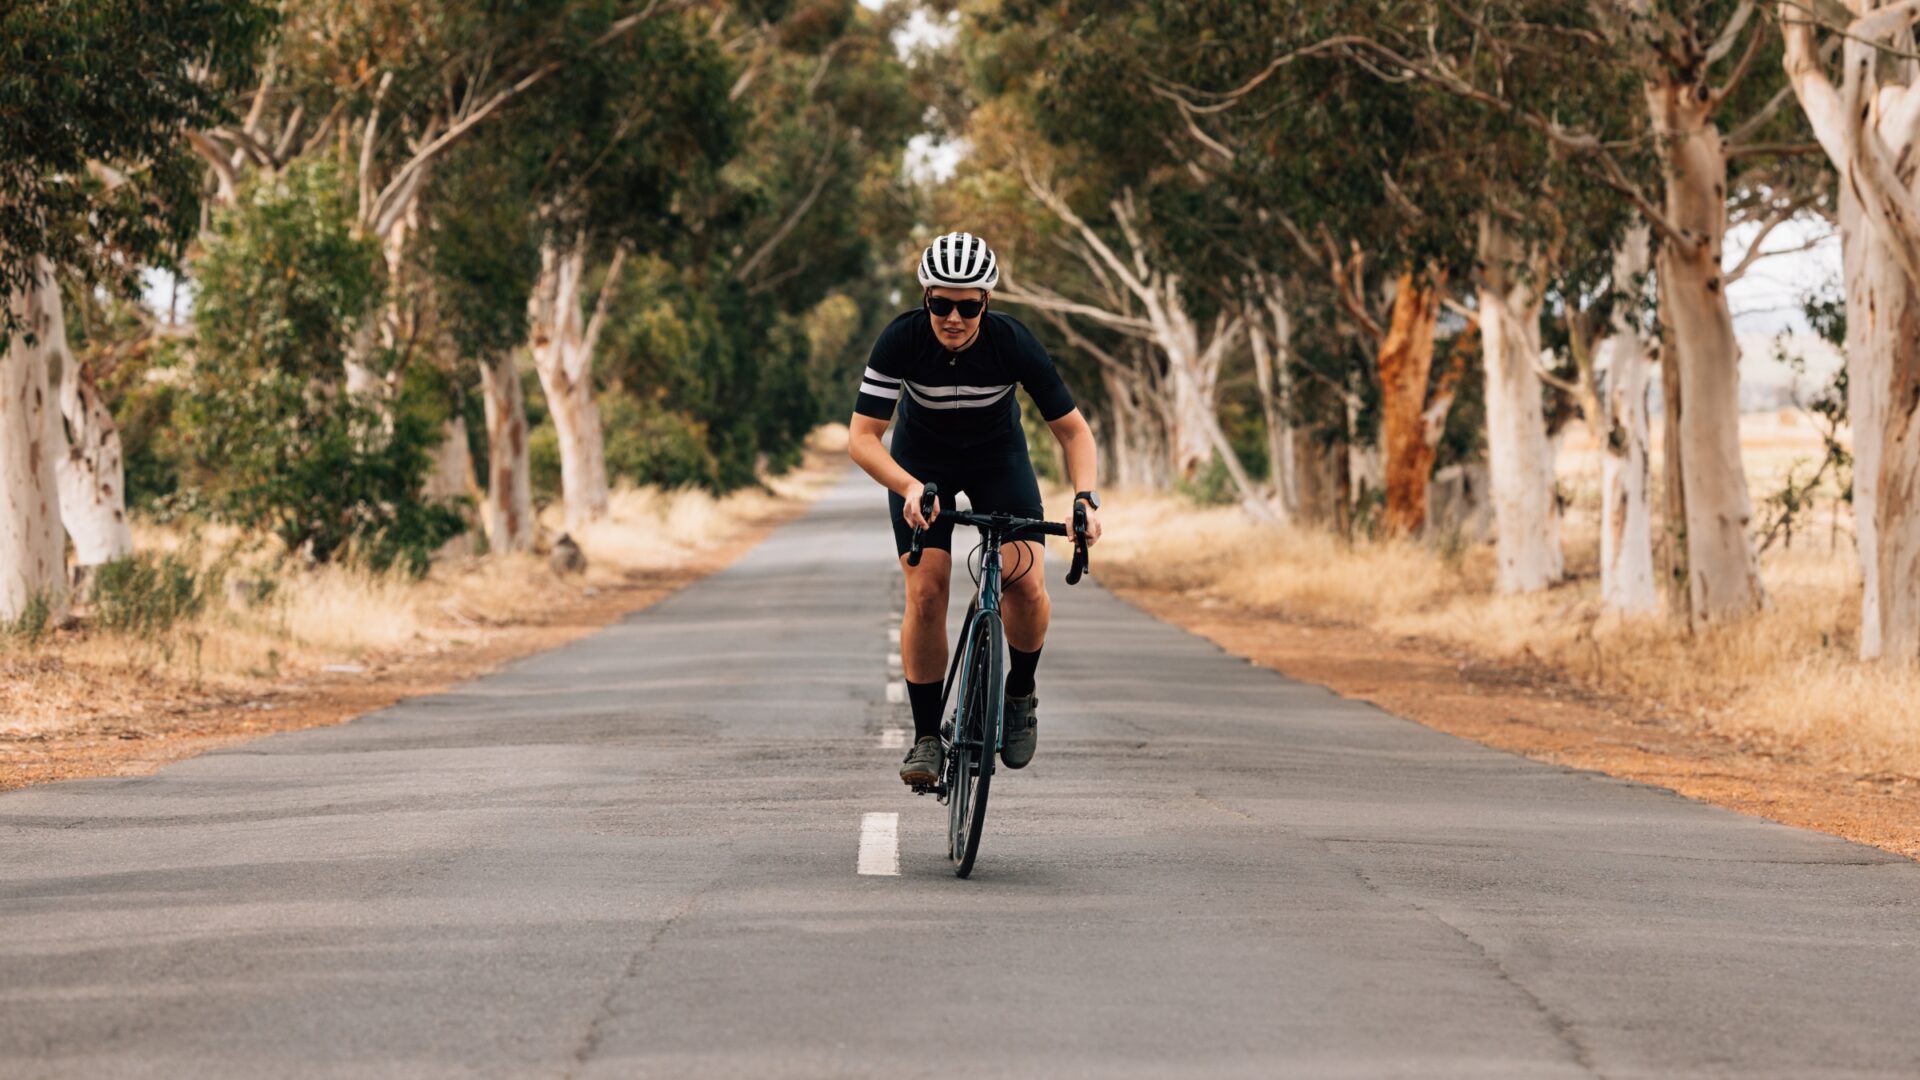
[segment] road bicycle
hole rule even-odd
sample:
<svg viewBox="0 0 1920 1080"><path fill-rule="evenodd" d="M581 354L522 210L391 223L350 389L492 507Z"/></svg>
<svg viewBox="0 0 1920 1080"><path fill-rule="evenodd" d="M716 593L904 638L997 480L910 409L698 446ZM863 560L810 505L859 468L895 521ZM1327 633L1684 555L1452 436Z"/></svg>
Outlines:
<svg viewBox="0 0 1920 1080"><path fill-rule="evenodd" d="M915 785L916 793L933 795L949 809L949 854L958 877L968 878L975 864L984 823L990 785L1003 734L1005 641L1001 612L1002 576L1001 546L1009 543L1046 536L1072 537L1076 545L1066 584L1077 585L1088 565L1085 504L1076 500L1071 531L1067 525L997 513L985 514L954 510L940 514L957 525L972 526L980 531L980 568L974 576L977 589L969 608L944 683L941 713L948 716L941 733L946 754L941 778L932 786ZM934 512L938 496L938 485L926 485L920 505L923 519ZM908 557L909 565L918 566L922 555L922 530L915 529Z"/></svg>

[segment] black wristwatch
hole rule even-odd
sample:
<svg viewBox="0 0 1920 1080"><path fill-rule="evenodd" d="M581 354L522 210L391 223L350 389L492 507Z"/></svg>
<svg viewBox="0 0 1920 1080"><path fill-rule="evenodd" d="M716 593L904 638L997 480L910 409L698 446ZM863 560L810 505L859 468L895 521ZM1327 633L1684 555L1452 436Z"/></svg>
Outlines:
<svg viewBox="0 0 1920 1080"><path fill-rule="evenodd" d="M1099 510L1101 505L1099 497L1097 492L1092 490L1075 492L1075 501L1085 501L1094 510Z"/></svg>

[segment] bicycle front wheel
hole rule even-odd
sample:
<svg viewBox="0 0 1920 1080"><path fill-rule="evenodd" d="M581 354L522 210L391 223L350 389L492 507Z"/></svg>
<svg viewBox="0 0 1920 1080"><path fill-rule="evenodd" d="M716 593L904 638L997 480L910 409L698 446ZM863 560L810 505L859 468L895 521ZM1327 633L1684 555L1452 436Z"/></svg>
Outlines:
<svg viewBox="0 0 1920 1080"><path fill-rule="evenodd" d="M949 812L950 854L960 878L969 877L976 859L985 818L989 791L1001 734L1004 699L1003 629L996 613L977 616L966 639L954 716L955 735L951 765Z"/></svg>

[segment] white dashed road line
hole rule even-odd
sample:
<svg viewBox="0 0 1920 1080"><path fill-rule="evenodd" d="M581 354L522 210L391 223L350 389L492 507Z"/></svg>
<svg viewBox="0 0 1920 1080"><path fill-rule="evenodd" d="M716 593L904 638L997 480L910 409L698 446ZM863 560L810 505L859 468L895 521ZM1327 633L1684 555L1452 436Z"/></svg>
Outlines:
<svg viewBox="0 0 1920 1080"><path fill-rule="evenodd" d="M906 685L903 680L891 680L886 684L885 699L888 704L903 704L907 703Z"/></svg>
<svg viewBox="0 0 1920 1080"><path fill-rule="evenodd" d="M857 871L859 875L899 876L898 827L898 813L865 813L862 818Z"/></svg>
<svg viewBox="0 0 1920 1080"><path fill-rule="evenodd" d="M905 729L900 727L888 727L881 732L879 739L879 749L901 749L907 746L907 733Z"/></svg>

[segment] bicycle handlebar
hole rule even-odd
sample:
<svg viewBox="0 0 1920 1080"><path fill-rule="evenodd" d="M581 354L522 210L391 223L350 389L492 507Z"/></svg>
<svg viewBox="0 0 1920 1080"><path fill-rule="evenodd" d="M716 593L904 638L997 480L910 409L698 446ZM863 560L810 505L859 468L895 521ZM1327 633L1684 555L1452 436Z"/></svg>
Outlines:
<svg viewBox="0 0 1920 1080"><path fill-rule="evenodd" d="M1025 539L1027 535L1073 537L1075 542L1073 561L1066 579L1068 585L1077 584L1088 567L1088 549L1084 537L1086 526L1086 513L1084 504L1076 500L1072 527L1063 524L1016 517L1006 514L984 514L955 510L943 515L956 525L968 525L984 530L1003 532L1005 541ZM927 484L923 490L920 509L923 520L932 514L936 506L939 492L936 484ZM907 558L909 566L918 566L923 552L923 529L915 528Z"/></svg>
<svg viewBox="0 0 1920 1080"><path fill-rule="evenodd" d="M938 489L937 484L927 484L923 490L920 506L920 514L924 521L934 510L937 504ZM924 528L914 528L908 558L908 566L917 567L920 563L923 552L922 544Z"/></svg>
<svg viewBox="0 0 1920 1080"><path fill-rule="evenodd" d="M1073 559L1065 582L1070 586L1078 583L1088 566L1088 546L1084 538L1087 524L1085 504L1076 498L1074 505L1073 526L1073 534L1076 539Z"/></svg>

